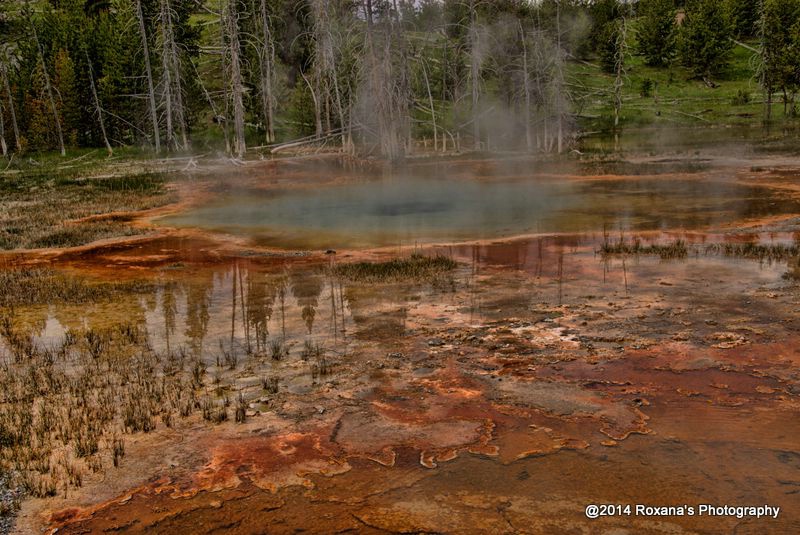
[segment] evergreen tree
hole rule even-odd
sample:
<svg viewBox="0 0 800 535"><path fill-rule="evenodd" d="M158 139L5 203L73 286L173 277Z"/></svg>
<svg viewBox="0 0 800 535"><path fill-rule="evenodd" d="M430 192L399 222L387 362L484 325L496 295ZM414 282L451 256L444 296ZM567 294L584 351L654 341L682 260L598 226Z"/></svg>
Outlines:
<svg viewBox="0 0 800 535"><path fill-rule="evenodd" d="M684 64L688 66L696 76L703 78L707 81L726 65L727 56L733 46L731 26L727 11L722 3L717 0L686 0L685 17L680 31L681 41L681 51Z"/></svg>
<svg viewBox="0 0 800 535"><path fill-rule="evenodd" d="M789 114L790 104L794 99L794 94L800 86L800 67L798 63L800 56L800 0L764 0L760 22L762 47L760 71L762 85L767 94L768 107L767 112L769 116L772 93L781 91L784 107L784 113Z"/></svg>
<svg viewBox="0 0 800 535"><path fill-rule="evenodd" d="M614 73L618 37L620 26L619 22L622 15L622 7L619 0L599 0L591 5L589 9L592 23L586 43L597 53L604 71Z"/></svg>
<svg viewBox="0 0 800 535"><path fill-rule="evenodd" d="M760 0L726 0L726 5L731 22L734 34L737 38L751 37L757 34L757 22L759 15L759 8Z"/></svg>
<svg viewBox="0 0 800 535"><path fill-rule="evenodd" d="M662 66L668 64L674 55L676 46L675 37L676 30L675 21L676 12L673 0L641 0L639 4L638 51L645 59L646 64L652 66Z"/></svg>

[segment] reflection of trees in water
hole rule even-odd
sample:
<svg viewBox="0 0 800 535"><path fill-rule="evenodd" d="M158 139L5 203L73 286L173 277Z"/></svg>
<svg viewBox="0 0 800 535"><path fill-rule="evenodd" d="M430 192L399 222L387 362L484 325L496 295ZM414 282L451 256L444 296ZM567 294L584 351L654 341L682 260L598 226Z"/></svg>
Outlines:
<svg viewBox="0 0 800 535"><path fill-rule="evenodd" d="M145 302L141 295L125 298L88 303L60 305L51 307L53 317L60 325L64 331L80 332L86 330L97 329L101 330L120 323L138 327L144 325L146 321L146 311L144 306ZM49 311L44 311L45 317L42 321L42 329Z"/></svg>
<svg viewBox="0 0 800 535"><path fill-rule="evenodd" d="M800 257L796 257L788 262L788 268L785 274L784 273L784 278L789 280L800 281Z"/></svg>
<svg viewBox="0 0 800 535"><path fill-rule="evenodd" d="M255 338L257 351L266 350L269 331L268 325L272 316L278 288L286 283L281 279L283 278L262 274L250 269L247 273L247 320Z"/></svg>
<svg viewBox="0 0 800 535"><path fill-rule="evenodd" d="M296 271L291 274L291 287L292 293L301 309L302 318L306 325L309 333L311 333L318 305L318 300L324 285L324 280L320 275L310 272Z"/></svg>
<svg viewBox="0 0 800 535"><path fill-rule="evenodd" d="M203 340L207 332L209 317L210 295L213 279L213 274L209 274L203 282L189 284L186 293L186 329L185 334L188 339L188 343L190 348L195 355L200 355L202 350Z"/></svg>
<svg viewBox="0 0 800 535"><path fill-rule="evenodd" d="M165 337L167 351L170 352L170 337L174 334L176 326L177 301L175 294L175 283L171 282L166 282L162 288L161 305L164 323Z"/></svg>
<svg viewBox="0 0 800 535"><path fill-rule="evenodd" d="M4 323L10 324L18 332L23 332L35 336L41 336L44 332L49 314L48 309L43 307L32 310L26 310L24 314L15 313L14 307L9 309L0 311L0 318L2 318Z"/></svg>

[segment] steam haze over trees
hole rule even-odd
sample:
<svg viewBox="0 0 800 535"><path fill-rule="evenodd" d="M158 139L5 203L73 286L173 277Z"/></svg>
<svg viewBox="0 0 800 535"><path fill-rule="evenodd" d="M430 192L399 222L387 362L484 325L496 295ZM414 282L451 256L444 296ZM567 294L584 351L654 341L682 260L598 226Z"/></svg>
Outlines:
<svg viewBox="0 0 800 535"><path fill-rule="evenodd" d="M623 93L633 56L653 68L666 70L683 64L688 76L713 87L738 46L748 47L755 91L762 91L766 118L772 118L772 99L780 102L785 115L793 115L800 78L800 0L641 0L635 3L606 0L477 1L471 0L0 0L0 145L3 155L99 146L110 152L121 146L146 146L158 153L219 150L241 159L250 149L277 150L313 142L349 152L399 159L421 147L441 152L457 149L563 152L578 135L588 92L573 72L575 66L596 65L607 74L607 88L592 97L608 103L615 128L625 107Z"/></svg>

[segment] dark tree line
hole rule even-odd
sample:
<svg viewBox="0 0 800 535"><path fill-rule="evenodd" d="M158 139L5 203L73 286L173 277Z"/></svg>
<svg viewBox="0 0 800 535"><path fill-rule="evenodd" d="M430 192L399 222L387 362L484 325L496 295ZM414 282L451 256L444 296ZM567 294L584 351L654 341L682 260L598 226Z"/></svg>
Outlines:
<svg viewBox="0 0 800 535"><path fill-rule="evenodd" d="M240 158L250 146L265 146L280 151L287 141L336 144L346 151L372 152L399 159L422 140L436 150L512 148L534 151L563 151L575 128L565 71L570 60L598 61L618 82L624 74L626 53L639 53L651 67L667 67L681 61L699 78L710 80L722 70L736 40L747 40L759 54L759 78L769 98L778 93L790 114L800 82L800 0L641 0L632 3L615 0L497 0L218 0L0 0L0 142L3 154L82 147L150 146L158 152L184 151L201 146L218 146Z"/></svg>

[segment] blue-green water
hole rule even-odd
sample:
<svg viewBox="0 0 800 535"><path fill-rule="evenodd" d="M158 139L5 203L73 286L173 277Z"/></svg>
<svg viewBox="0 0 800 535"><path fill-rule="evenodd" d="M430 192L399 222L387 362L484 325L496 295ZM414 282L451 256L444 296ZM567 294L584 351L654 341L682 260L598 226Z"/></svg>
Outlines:
<svg viewBox="0 0 800 535"><path fill-rule="evenodd" d="M272 191L232 189L210 203L164 219L163 224L180 227L195 227L248 237L258 244L290 248L340 248L473 240L536 233L558 233L696 229L718 226L739 219L800 212L800 202L787 198L779 198L769 189L698 177L676 179L672 176L653 178L628 178L614 180L534 177L481 180L393 176L385 178L313 189Z"/></svg>

